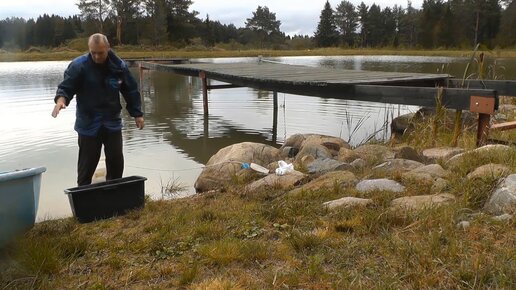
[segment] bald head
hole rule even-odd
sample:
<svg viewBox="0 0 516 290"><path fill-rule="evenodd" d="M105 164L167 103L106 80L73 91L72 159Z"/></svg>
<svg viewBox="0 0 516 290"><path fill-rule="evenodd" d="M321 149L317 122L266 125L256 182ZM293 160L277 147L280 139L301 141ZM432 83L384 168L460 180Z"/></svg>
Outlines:
<svg viewBox="0 0 516 290"><path fill-rule="evenodd" d="M89 51L94 62L98 64L101 64L105 62L108 56L108 52L110 48L110 46L107 38L104 34L97 33L90 36L88 42Z"/></svg>
<svg viewBox="0 0 516 290"><path fill-rule="evenodd" d="M110 46L107 37L103 34L99 33L95 33L90 36L88 41L88 45L93 44L104 44L108 47Z"/></svg>

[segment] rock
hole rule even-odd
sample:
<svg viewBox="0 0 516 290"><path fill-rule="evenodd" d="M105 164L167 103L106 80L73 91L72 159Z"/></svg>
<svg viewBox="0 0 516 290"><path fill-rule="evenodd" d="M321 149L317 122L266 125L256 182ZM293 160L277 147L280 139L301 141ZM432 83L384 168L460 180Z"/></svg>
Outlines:
<svg viewBox="0 0 516 290"><path fill-rule="evenodd" d="M295 194L299 193L303 191L314 191L320 189L333 189L336 185L340 188L345 188L350 186L354 186L358 181L354 174L348 171L333 171L335 172L330 172L323 175L298 188L294 189L289 193Z"/></svg>
<svg viewBox="0 0 516 290"><path fill-rule="evenodd" d="M306 175L298 171L295 170L281 176L274 174L270 174L263 178L255 181L245 187L247 192L253 192L260 191L268 189L288 189L293 187L299 184L303 179L307 177Z"/></svg>
<svg viewBox="0 0 516 290"><path fill-rule="evenodd" d="M353 168L350 164L341 162L334 159L328 158L321 159L320 157L320 159L316 159L307 166L307 169L310 174L320 173L324 173L332 171L341 170L352 170Z"/></svg>
<svg viewBox="0 0 516 290"><path fill-rule="evenodd" d="M280 159L280 150L271 146L263 144L248 142L244 142L242 143L234 144L221 149L214 155L210 158L205 167L197 179L194 185L197 192L202 192L219 188L224 186L225 183L230 182L232 177L239 171L242 170L241 167L242 162L253 163L264 166Z"/></svg>
<svg viewBox="0 0 516 290"><path fill-rule="evenodd" d="M314 134L295 134L287 139L283 145L280 149L282 150L287 147L297 148L299 151L296 156L296 161L300 161L303 157L307 155L311 155L315 158L330 158L338 155L340 148L351 148L351 146L341 138L330 136Z"/></svg>
<svg viewBox="0 0 516 290"><path fill-rule="evenodd" d="M461 148L453 147L442 147L438 148L431 148L423 150L422 154L426 159L427 161L431 163L435 163L439 160L443 160L446 161L456 155L464 152L465 150Z"/></svg>
<svg viewBox="0 0 516 290"><path fill-rule="evenodd" d="M438 194L436 195L429 195L411 196L403 197L395 199L391 202L391 209L396 210L403 210L401 209L410 210L414 210L414 211L437 207L444 205L448 205L455 201L455 196L451 194Z"/></svg>
<svg viewBox="0 0 516 290"><path fill-rule="evenodd" d="M367 164L366 161L360 158L359 158L350 163L350 165L354 168L358 170L360 170L366 167Z"/></svg>
<svg viewBox="0 0 516 290"><path fill-rule="evenodd" d="M511 174L504 179L497 187L492 195L489 199L484 206L484 210L492 214L499 215L506 213L514 213L516 209L516 174Z"/></svg>
<svg viewBox="0 0 516 290"><path fill-rule="evenodd" d="M477 168L472 172L467 175L468 180L469 179L473 179L494 178L499 178L504 176L505 175L510 173L510 169L506 166L503 165L490 163L490 164L483 165Z"/></svg>
<svg viewBox="0 0 516 290"><path fill-rule="evenodd" d="M284 158L294 158L297 154L299 151L299 149L294 147L288 146L286 146L281 148L281 157Z"/></svg>
<svg viewBox="0 0 516 290"><path fill-rule="evenodd" d="M409 114L402 115L397 117L392 120L391 125L391 130L392 134L398 136L402 136L407 129L410 125L415 113L407 113Z"/></svg>
<svg viewBox="0 0 516 290"><path fill-rule="evenodd" d="M378 191L382 191L403 192L405 189L405 187L399 183L395 181L387 179L374 179L370 180L364 180L360 182L356 185L356 189L360 192L368 192L378 190Z"/></svg>
<svg viewBox="0 0 516 290"><path fill-rule="evenodd" d="M337 160L343 162L349 163L359 158L360 156L354 151L350 149L346 148L342 148L339 150L339 154Z"/></svg>
<svg viewBox="0 0 516 290"><path fill-rule="evenodd" d="M426 165L415 169L409 172L412 173L423 173L431 175L434 178L443 178L449 175L450 173L442 168L443 167L438 164L429 164L431 165Z"/></svg>
<svg viewBox="0 0 516 290"><path fill-rule="evenodd" d="M511 150L516 150L506 145L495 144L497 145L487 145L480 147L468 152L466 152L456 155L448 160L445 164L448 168L453 168L459 166L464 159L465 158L471 156L479 157L485 154L489 154L502 155L506 154Z"/></svg>
<svg viewBox="0 0 516 290"><path fill-rule="evenodd" d="M300 161L302 165L306 168L313 162L315 161L315 157L314 157L311 155L307 155L300 159L302 160Z"/></svg>
<svg viewBox="0 0 516 290"><path fill-rule="evenodd" d="M385 172L389 173L396 172L404 172L413 170L420 167L424 166L425 165L421 163L416 161L401 159L393 159L385 162L373 168L373 171L379 172Z"/></svg>
<svg viewBox="0 0 516 290"><path fill-rule="evenodd" d="M442 178L438 178L436 179L435 179L431 188L431 192L434 193L440 193L447 189L449 183L448 182L448 181Z"/></svg>
<svg viewBox="0 0 516 290"><path fill-rule="evenodd" d="M469 221L462 221L460 222L455 226L459 229L464 230L468 229L471 225Z"/></svg>
<svg viewBox="0 0 516 290"><path fill-rule="evenodd" d="M345 197L343 198L323 203L323 206L325 206L329 209L342 208L361 207L365 207L368 205L373 203L373 199L367 199L352 197Z"/></svg>
<svg viewBox="0 0 516 290"><path fill-rule="evenodd" d="M398 159L402 159L411 160L419 162L424 162L422 155L421 155L413 148L409 146L404 146L400 148L399 148L397 152L395 154L395 158Z"/></svg>
<svg viewBox="0 0 516 290"><path fill-rule="evenodd" d="M513 215L509 214L501 214L503 215L496 216L495 215L492 219L496 221L510 221L513 217Z"/></svg>
<svg viewBox="0 0 516 290"><path fill-rule="evenodd" d="M357 147L354 151L360 158L365 160L369 164L379 164L389 159L394 159L395 153L391 149L385 146L381 145L376 145L372 144L372 145L367 144Z"/></svg>
<svg viewBox="0 0 516 290"><path fill-rule="evenodd" d="M410 180L414 181L418 183L425 184L433 184L434 180L434 179L430 174L426 173L415 173L411 171L412 172L407 172L402 174L402 179L405 183L406 182Z"/></svg>

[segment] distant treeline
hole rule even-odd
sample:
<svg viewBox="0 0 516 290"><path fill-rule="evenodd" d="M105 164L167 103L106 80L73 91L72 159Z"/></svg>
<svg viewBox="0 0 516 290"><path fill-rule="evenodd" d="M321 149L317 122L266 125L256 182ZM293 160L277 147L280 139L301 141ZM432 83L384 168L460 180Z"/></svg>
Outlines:
<svg viewBox="0 0 516 290"><path fill-rule="evenodd" d="M186 47L238 49L253 48L286 49L304 49L316 47L333 47L338 46L354 48L398 47L407 48L470 48L479 42L490 48L499 47L516 47L516 1L506 0L425 0L421 9L415 9L409 0L406 8L396 5L382 9L376 4L367 7L363 2L357 6L348 1L342 1L333 9L328 1L322 9L315 34L288 36L280 30L281 21L276 19L276 15L266 7L258 6L255 12L251 11L244 27L237 28L234 24L223 24L207 16L200 18L197 11L189 12L193 0L78 0L77 4L82 14L66 18L55 15L43 15L34 20L14 17L0 20L0 47L6 50L25 50L31 47L56 47L69 45L72 39L85 37L95 32L104 32L115 45L171 46L179 48Z"/></svg>

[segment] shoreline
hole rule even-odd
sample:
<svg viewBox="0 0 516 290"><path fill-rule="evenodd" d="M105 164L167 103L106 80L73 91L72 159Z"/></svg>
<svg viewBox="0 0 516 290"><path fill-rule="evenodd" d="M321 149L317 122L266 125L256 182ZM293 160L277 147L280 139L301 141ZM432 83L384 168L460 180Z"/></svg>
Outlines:
<svg viewBox="0 0 516 290"><path fill-rule="evenodd" d="M260 55L267 57L309 56L341 56L364 55L392 55L421 56L462 57L471 57L472 51L468 50L415 50L393 49L347 49L331 48L307 50L262 50L258 49L242 50L149 50L129 50L123 47L114 47L114 49L120 57L125 58L216 58L243 57L256 57ZM82 52L61 51L63 52L6 52L0 53L0 62L37 61L49 61L70 60L83 54ZM497 58L516 58L516 49L505 49L503 50L495 50L484 52L492 57Z"/></svg>

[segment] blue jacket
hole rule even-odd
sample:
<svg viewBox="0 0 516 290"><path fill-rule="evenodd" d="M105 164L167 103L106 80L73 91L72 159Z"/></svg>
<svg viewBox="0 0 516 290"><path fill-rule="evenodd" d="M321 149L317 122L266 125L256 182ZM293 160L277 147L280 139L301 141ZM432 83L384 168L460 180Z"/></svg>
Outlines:
<svg viewBox="0 0 516 290"><path fill-rule="evenodd" d="M64 80L59 84L54 101L57 102L58 97L62 96L66 98L67 107L76 94L76 119L74 128L79 134L87 136L96 136L99 129L103 126L112 131L120 131L122 127L122 123L120 114L122 107L120 101L120 94L121 92L126 102L126 109L132 117L138 117L143 116L141 109L141 98L136 81L129 71L127 64L118 57L111 51L109 51L106 65L99 65L94 63L89 53L81 56L73 60L69 65L64 74Z"/></svg>

